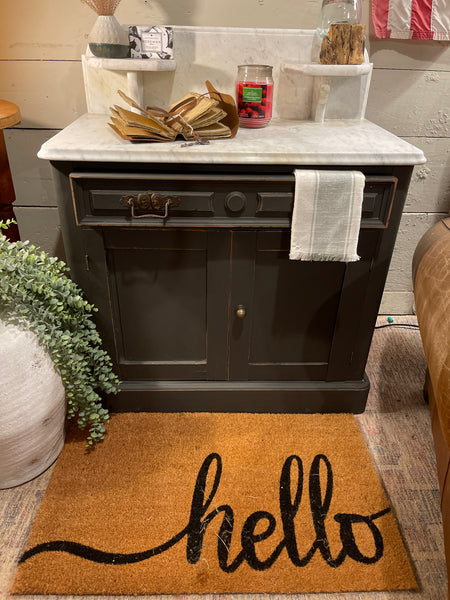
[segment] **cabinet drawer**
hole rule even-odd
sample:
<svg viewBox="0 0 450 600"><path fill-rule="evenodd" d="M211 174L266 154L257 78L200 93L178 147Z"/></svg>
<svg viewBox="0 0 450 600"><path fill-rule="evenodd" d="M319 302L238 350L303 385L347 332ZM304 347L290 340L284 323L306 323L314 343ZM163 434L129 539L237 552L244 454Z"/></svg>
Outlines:
<svg viewBox="0 0 450 600"><path fill-rule="evenodd" d="M77 225L100 227L133 225L141 227L168 226L260 227L270 226L289 227L294 198L294 176L290 174L283 175L177 174L74 173L69 174ZM361 226L381 228L387 227L397 182L396 177L367 175L366 179ZM164 207L167 202L168 208L164 219Z"/></svg>
<svg viewBox="0 0 450 600"><path fill-rule="evenodd" d="M361 222L361 227L366 228L387 228L397 185L397 178L392 176L378 176L366 175L366 179L362 209ZM280 217L290 217L293 208L294 192L282 193L263 192L258 192L257 211L256 216L261 218Z"/></svg>

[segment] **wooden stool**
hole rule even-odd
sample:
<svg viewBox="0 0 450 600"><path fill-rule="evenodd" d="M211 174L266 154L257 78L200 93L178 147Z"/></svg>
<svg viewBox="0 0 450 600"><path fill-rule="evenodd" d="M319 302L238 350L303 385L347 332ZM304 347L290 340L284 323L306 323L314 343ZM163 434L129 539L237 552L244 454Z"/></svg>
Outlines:
<svg viewBox="0 0 450 600"><path fill-rule="evenodd" d="M13 103L0 99L0 220L15 219L12 204L15 199L15 193L8 159L6 146L3 129L20 123L21 118L19 108ZM20 239L19 231L17 225L12 225L6 230L1 231L12 241L16 241Z"/></svg>

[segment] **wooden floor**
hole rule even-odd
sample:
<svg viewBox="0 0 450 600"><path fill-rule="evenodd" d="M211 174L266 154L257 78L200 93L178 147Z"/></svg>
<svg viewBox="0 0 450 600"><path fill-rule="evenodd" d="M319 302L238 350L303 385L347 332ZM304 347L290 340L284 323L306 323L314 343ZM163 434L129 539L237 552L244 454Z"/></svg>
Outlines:
<svg viewBox="0 0 450 600"><path fill-rule="evenodd" d="M387 319L380 317L375 331L367 371L372 384L366 411L357 419L399 522L404 539L412 560L421 589L417 592L387 592L295 595L291 596L235 596L236 600L291 600L396 600L445 600L447 596L447 581L437 479L428 408L423 399L422 390L425 373L425 363L418 329L398 326L403 323L416 325L415 317L396 317L393 326L385 327ZM15 570L15 564L23 549L33 520L50 475L50 470L34 481L10 490L0 491L0 600L12 599L8 592ZM213 596L201 596L202 600L212 600Z"/></svg>

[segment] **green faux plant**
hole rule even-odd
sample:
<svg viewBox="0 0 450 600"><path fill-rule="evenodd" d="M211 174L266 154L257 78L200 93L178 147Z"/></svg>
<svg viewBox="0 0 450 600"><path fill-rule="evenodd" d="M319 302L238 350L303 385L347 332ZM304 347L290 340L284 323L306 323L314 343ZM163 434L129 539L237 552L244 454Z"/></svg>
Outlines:
<svg viewBox="0 0 450 600"><path fill-rule="evenodd" d="M105 424L109 418L108 410L102 406L99 392L118 393L119 381L113 371L111 357L101 348L102 342L92 318L97 309L86 301L81 290L66 274L69 270L66 264L27 242L10 242L0 231L0 317L3 321L33 331L48 352L60 374L66 391L68 420L76 417L78 426L82 429L88 428L87 444L90 448L105 437ZM13 221L0 222L0 229L6 229Z"/></svg>

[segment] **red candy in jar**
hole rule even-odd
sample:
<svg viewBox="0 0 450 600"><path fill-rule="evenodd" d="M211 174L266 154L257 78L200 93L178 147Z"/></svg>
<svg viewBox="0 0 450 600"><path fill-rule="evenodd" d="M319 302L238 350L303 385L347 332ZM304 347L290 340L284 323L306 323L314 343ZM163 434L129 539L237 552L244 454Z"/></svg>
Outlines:
<svg viewBox="0 0 450 600"><path fill-rule="evenodd" d="M272 66L264 65L239 65L236 86L236 93L237 107L241 126L255 128L266 126L270 122L272 114L273 94Z"/></svg>

